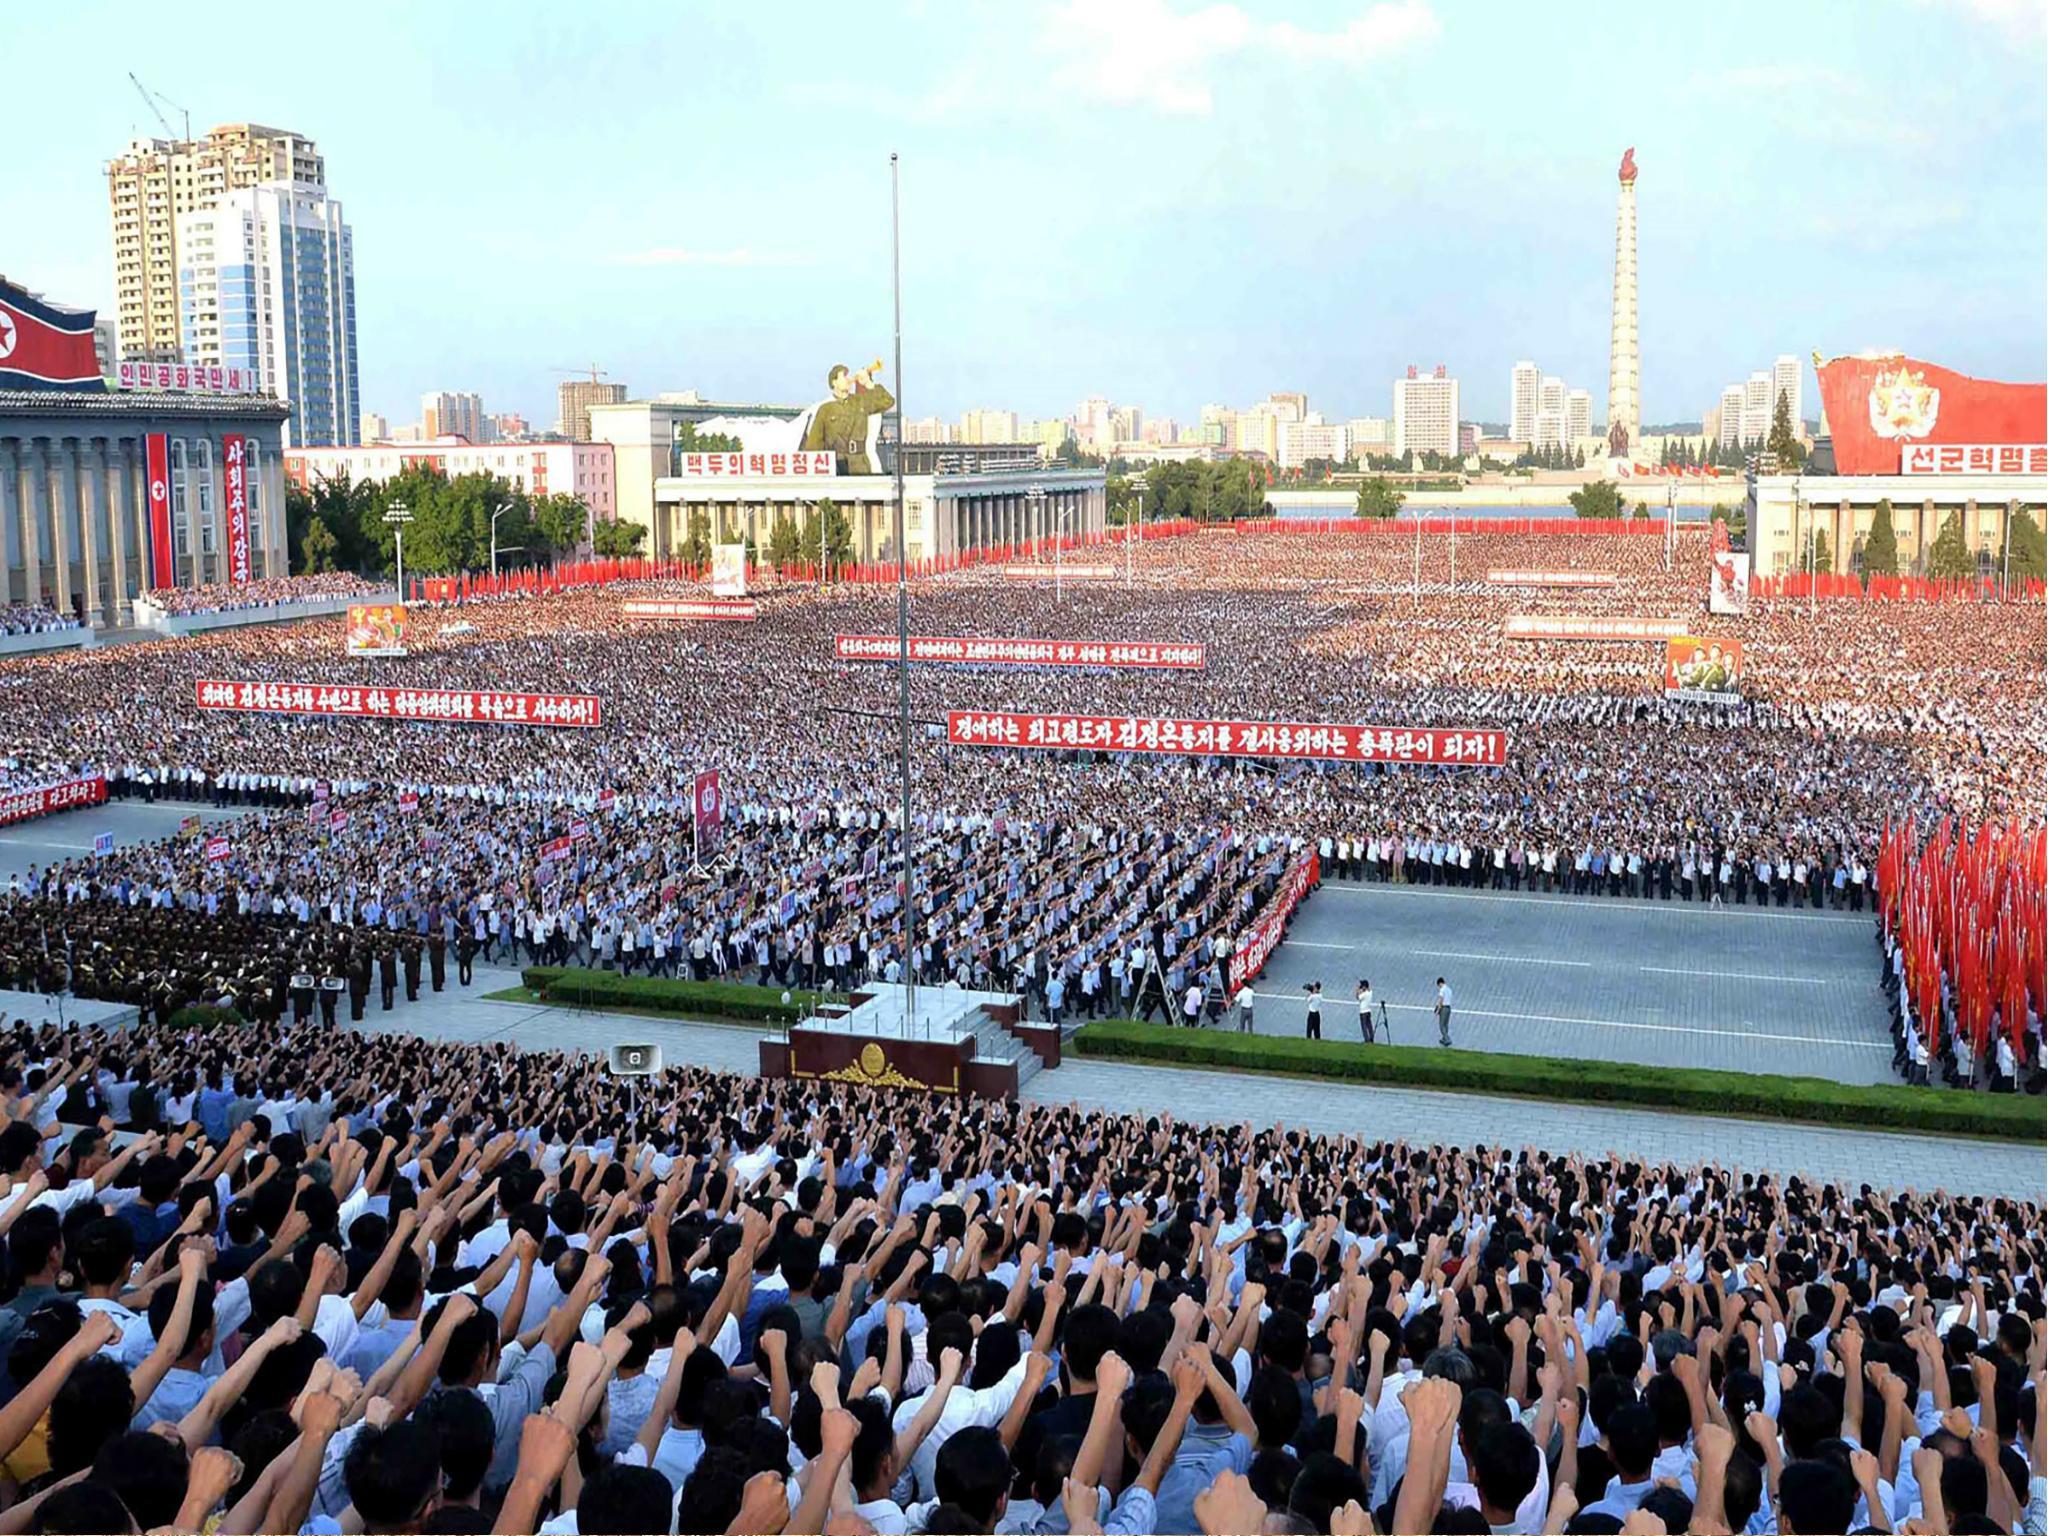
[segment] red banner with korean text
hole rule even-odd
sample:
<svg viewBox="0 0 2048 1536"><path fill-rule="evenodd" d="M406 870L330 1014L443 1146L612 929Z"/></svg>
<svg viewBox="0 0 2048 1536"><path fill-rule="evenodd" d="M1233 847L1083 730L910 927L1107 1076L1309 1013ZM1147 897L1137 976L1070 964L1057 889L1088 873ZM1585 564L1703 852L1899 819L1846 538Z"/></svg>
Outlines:
<svg viewBox="0 0 2048 1536"><path fill-rule="evenodd" d="M233 585L245 585L252 579L250 533L246 495L246 442L243 434L224 434L222 440L223 484L223 507L225 513L229 580Z"/></svg>
<svg viewBox="0 0 2048 1536"><path fill-rule="evenodd" d="M70 809L103 803L107 797L107 786L104 776L93 775L25 789L0 791L0 825L7 825Z"/></svg>
<svg viewBox="0 0 2048 1536"><path fill-rule="evenodd" d="M1233 991L1254 979L1263 969L1273 950L1279 945L1287 919L1302 899L1315 885L1319 877L1319 858L1312 849L1303 853L1288 870L1268 907L1240 939L1233 951L1230 966L1230 984Z"/></svg>
<svg viewBox="0 0 2048 1536"><path fill-rule="evenodd" d="M1498 766L1505 762L1506 734L1501 731L1311 723L1110 717L953 710L947 716L947 739L952 745L1052 750L1092 750L1149 754L1239 756L1347 762L1388 762L1469 767Z"/></svg>
<svg viewBox="0 0 2048 1536"><path fill-rule="evenodd" d="M1202 669L1205 665L1205 647L1199 643L1184 644L1125 641L1067 641L970 637L912 637L908 640L911 661L1031 666L1094 666L1145 669ZM835 635L835 655L842 660L887 662L900 659L900 639L891 635Z"/></svg>
<svg viewBox="0 0 2048 1536"><path fill-rule="evenodd" d="M2048 416L2048 385L2006 383L1975 378L1899 354L1873 357L1840 357L1815 365L1838 473L1845 475L1931 472L1914 453L1927 445L1968 447L2031 446L2042 444ZM1944 468L1937 457L1932 472L1967 472L1960 457L1953 470Z"/></svg>
<svg viewBox="0 0 2048 1536"><path fill-rule="evenodd" d="M1605 588L1617 585L1618 578L1614 573L1571 570L1567 569L1547 570L1489 569L1485 578L1487 584L1508 586Z"/></svg>
<svg viewBox="0 0 2048 1536"><path fill-rule="evenodd" d="M1689 624L1685 620L1621 616L1520 614L1504 617L1502 635L1509 639L1603 642L1663 641L1686 633Z"/></svg>
<svg viewBox="0 0 2048 1536"><path fill-rule="evenodd" d="M757 604L751 600L720 601L629 599L621 603L621 616L628 619L671 620L716 620L750 622L758 618Z"/></svg>
<svg viewBox="0 0 2048 1536"><path fill-rule="evenodd" d="M601 725L601 700L589 695L483 690L459 690L203 679L196 682L196 705L201 710L389 720L588 729Z"/></svg>
<svg viewBox="0 0 2048 1536"><path fill-rule="evenodd" d="M151 589L167 589L176 586L175 551L172 519L167 435L153 432L145 436L145 455L149 585Z"/></svg>
<svg viewBox="0 0 2048 1536"><path fill-rule="evenodd" d="M1058 562L1007 564L1001 569L1005 579L1015 581L1058 581L1062 580L1103 581L1114 580L1123 574L1119 568L1106 565L1067 564Z"/></svg>

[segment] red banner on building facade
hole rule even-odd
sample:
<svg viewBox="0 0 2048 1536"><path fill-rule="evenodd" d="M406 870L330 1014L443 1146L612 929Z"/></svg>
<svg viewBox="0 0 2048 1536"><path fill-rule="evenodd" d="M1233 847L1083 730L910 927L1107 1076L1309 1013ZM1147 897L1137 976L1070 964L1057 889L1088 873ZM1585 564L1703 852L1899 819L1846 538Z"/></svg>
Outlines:
<svg viewBox="0 0 2048 1536"><path fill-rule="evenodd" d="M20 790L0 792L0 825L7 825L70 809L103 803L108 796L105 777L96 775Z"/></svg>
<svg viewBox="0 0 2048 1536"><path fill-rule="evenodd" d="M145 455L149 553L149 584L152 589L167 589L176 585L175 553L171 506L167 435L153 432L145 437Z"/></svg>
<svg viewBox="0 0 2048 1536"><path fill-rule="evenodd" d="M1506 735L1500 731L1310 723L1108 717L953 710L947 717L948 742L953 745L1054 750L1070 749L1169 755L1206 755L1495 767L1505 762Z"/></svg>
<svg viewBox="0 0 2048 1536"><path fill-rule="evenodd" d="M227 538L228 574L231 584L246 585L251 579L250 534L246 496L246 443L243 434L224 434L222 439L223 499Z"/></svg>
<svg viewBox="0 0 2048 1536"><path fill-rule="evenodd" d="M1636 617L1611 617L1592 615L1508 615L1503 622L1502 634L1510 639L1604 642L1662 641L1685 633L1688 626L1685 620Z"/></svg>
<svg viewBox="0 0 2048 1536"><path fill-rule="evenodd" d="M1205 665L1205 647L1199 643L1184 644L1122 641L1068 641L966 637L912 637L908 640L912 661L1031 666L1093 666L1147 669L1202 669ZM835 636L835 655L842 660L887 662L898 660L902 649L897 636L840 634Z"/></svg>
<svg viewBox="0 0 2048 1536"><path fill-rule="evenodd" d="M1260 975L1271 954L1281 941L1286 921L1304 896L1314 887L1319 877L1319 858L1311 849L1297 859L1285 875L1273 901L1235 946L1230 963L1230 987L1234 991Z"/></svg>
<svg viewBox="0 0 2048 1536"><path fill-rule="evenodd" d="M1985 447L2041 445L2048 416L2048 385L2007 383L1978 379L1898 354L1876 357L1842 357L1815 365L1838 475L1887 475L1930 471L1905 465L1925 462L1906 458L1907 450L1923 445ZM1932 472L1968 472L1959 467Z"/></svg>
<svg viewBox="0 0 2048 1536"><path fill-rule="evenodd" d="M757 604L751 600L716 601L629 599L621 603L621 616L628 619L754 621L758 618Z"/></svg>
<svg viewBox="0 0 2048 1536"><path fill-rule="evenodd" d="M202 710L412 721L588 729L601 725L601 700L589 695L477 690L452 690L201 679L196 683L196 706Z"/></svg>

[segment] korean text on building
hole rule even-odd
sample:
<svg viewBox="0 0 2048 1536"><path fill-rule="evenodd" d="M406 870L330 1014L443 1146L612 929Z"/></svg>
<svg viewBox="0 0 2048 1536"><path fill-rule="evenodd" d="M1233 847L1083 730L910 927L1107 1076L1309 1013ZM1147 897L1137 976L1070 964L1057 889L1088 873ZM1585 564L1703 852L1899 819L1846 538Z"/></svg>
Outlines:
<svg viewBox="0 0 2048 1536"><path fill-rule="evenodd" d="M590 695L478 690L450 690L201 679L196 682L196 703L201 710L432 722L586 729L601 725L601 700Z"/></svg>
<svg viewBox="0 0 2048 1536"><path fill-rule="evenodd" d="M835 454L829 451L786 451L782 452L689 452L679 455L678 472L681 478L829 477L836 473Z"/></svg>
<svg viewBox="0 0 2048 1536"><path fill-rule="evenodd" d="M259 390L256 370L215 364L157 363L123 360L117 364L116 379L119 388L141 390L168 390L222 394L248 394Z"/></svg>
<svg viewBox="0 0 2048 1536"><path fill-rule="evenodd" d="M947 716L947 740L954 745L1056 750L1069 749L1172 755L1210 755L1459 766L1497 766L1505 763L1506 735L1500 731L1286 722L1259 722L954 711Z"/></svg>
<svg viewBox="0 0 2048 1536"><path fill-rule="evenodd" d="M1900 472L1905 475L1954 474L2048 475L2048 444L1949 444L1909 443L1900 448Z"/></svg>
<svg viewBox="0 0 2048 1536"><path fill-rule="evenodd" d="M1183 644L1121 641L1103 642L967 637L913 637L909 641L911 661L1033 666L1090 666L1144 669L1203 669L1206 651L1201 643ZM895 661L902 647L894 636L836 634L835 653L839 659L858 661Z"/></svg>

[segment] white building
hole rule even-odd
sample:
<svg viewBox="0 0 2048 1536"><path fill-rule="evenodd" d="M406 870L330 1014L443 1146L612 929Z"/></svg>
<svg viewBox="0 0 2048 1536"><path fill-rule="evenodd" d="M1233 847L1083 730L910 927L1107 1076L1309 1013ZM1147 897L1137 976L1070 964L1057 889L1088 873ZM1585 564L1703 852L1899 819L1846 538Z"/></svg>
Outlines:
<svg viewBox="0 0 2048 1536"><path fill-rule="evenodd" d="M360 442L367 444L380 442L390 438L390 428L388 419L379 413L365 411L360 417Z"/></svg>
<svg viewBox="0 0 2048 1536"><path fill-rule="evenodd" d="M1556 412L1561 417L1565 411L1566 385L1560 376L1544 376L1539 386L1537 410Z"/></svg>
<svg viewBox="0 0 2048 1536"><path fill-rule="evenodd" d="M1110 403L1106 397L1097 396L1085 399L1078 408L1072 423L1076 441L1084 448L1110 445L1114 440Z"/></svg>
<svg viewBox="0 0 2048 1536"><path fill-rule="evenodd" d="M1538 409L1535 415L1531 443L1533 449L1540 450L1564 447L1568 440L1566 434L1566 417L1563 409Z"/></svg>
<svg viewBox="0 0 2048 1536"><path fill-rule="evenodd" d="M613 446L601 442L474 445L446 437L440 441L399 446L369 446L287 449L284 453L286 482L304 489L326 478L383 483L414 467L431 467L450 479L473 473L488 473L535 497L558 493L577 495L600 521L614 519L618 506Z"/></svg>
<svg viewBox="0 0 2048 1536"><path fill-rule="evenodd" d="M1459 392L1458 381L1448 376L1444 365L1438 364L1431 375L1422 377L1412 364L1404 377L1394 382L1393 443L1393 454L1434 452L1449 455L1458 452Z"/></svg>
<svg viewBox="0 0 2048 1536"><path fill-rule="evenodd" d="M421 399L421 434L423 439L430 440L448 436L459 436L472 444L484 444L491 440L490 422L484 414L480 394L442 391L423 395Z"/></svg>
<svg viewBox="0 0 2048 1536"><path fill-rule="evenodd" d="M1319 413L1310 413L1306 420L1281 423L1278 464L1284 469L1298 469L1313 459L1328 460L1332 465L1350 458L1349 431L1344 425L1324 422Z"/></svg>
<svg viewBox="0 0 2048 1536"><path fill-rule="evenodd" d="M1368 417L1352 418L1345 424L1351 448L1354 454L1391 452L1392 428L1390 418Z"/></svg>
<svg viewBox="0 0 2048 1536"><path fill-rule="evenodd" d="M1511 373L1511 419L1509 437L1529 442L1534 430L1534 416L1539 407L1540 371L1534 361L1524 360L1516 363Z"/></svg>
<svg viewBox="0 0 2048 1536"><path fill-rule="evenodd" d="M945 444L955 440L955 429L942 418L931 416L904 421L903 432L905 441L913 443L934 444Z"/></svg>
<svg viewBox="0 0 2048 1536"><path fill-rule="evenodd" d="M1007 443L1021 441L1018 433L1019 424L1016 412L992 409L968 410L962 417L956 441L969 444Z"/></svg>
<svg viewBox="0 0 2048 1536"><path fill-rule="evenodd" d="M1791 427L1795 435L1801 434L1802 426L1802 370L1798 358L1791 355L1780 355L1775 359L1772 369L1772 408L1775 412L1776 401L1782 395L1788 402Z"/></svg>
<svg viewBox="0 0 2048 1536"><path fill-rule="evenodd" d="M1756 371L1751 373L1743 388L1743 399L1741 417L1741 438L1744 445L1760 443L1767 437L1771 423L1774 404L1773 378L1769 372Z"/></svg>
<svg viewBox="0 0 2048 1536"><path fill-rule="evenodd" d="M1565 429L1565 438L1568 443L1591 436L1590 391L1586 389L1572 389L1567 392L1564 405Z"/></svg>
<svg viewBox="0 0 2048 1536"><path fill-rule="evenodd" d="M351 233L339 201L290 182L269 182L225 193L212 207L178 216L181 351L186 362L253 369L263 391L285 399L293 411L285 435L289 446L351 445L359 440L360 421Z"/></svg>
<svg viewBox="0 0 2048 1536"><path fill-rule="evenodd" d="M1721 394L1718 415L1718 445L1724 449L1737 449L1742 446L1743 438L1742 434L1745 388L1740 384L1732 384L1725 387Z"/></svg>

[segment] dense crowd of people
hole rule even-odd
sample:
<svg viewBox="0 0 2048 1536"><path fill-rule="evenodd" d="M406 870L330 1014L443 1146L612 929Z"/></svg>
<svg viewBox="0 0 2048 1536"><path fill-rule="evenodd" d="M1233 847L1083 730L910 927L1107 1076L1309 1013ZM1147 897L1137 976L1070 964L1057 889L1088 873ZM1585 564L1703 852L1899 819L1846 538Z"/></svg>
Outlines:
<svg viewBox="0 0 2048 1536"><path fill-rule="evenodd" d="M61 614L47 605L39 603L8 602L0 605L0 637L19 636L75 630L82 627L82 621L75 616Z"/></svg>
<svg viewBox="0 0 2048 1536"><path fill-rule="evenodd" d="M148 602L170 616L177 617L276 607L299 603L388 593L390 584L375 582L350 572L327 572L285 577L261 578L241 583L216 582L203 585L152 589L143 595Z"/></svg>
<svg viewBox="0 0 2048 1536"><path fill-rule="evenodd" d="M2029 1201L1853 1188L1725 1168L1342 1137L669 1070L650 1078L613 1077L594 1059L287 1024L95 1032L15 1025L0 1042L0 1516L18 1531L338 1531L999 1533L1757 1532L2041 1533L2048 1500L2048 1376L2042 1207Z"/></svg>
<svg viewBox="0 0 2048 1536"><path fill-rule="evenodd" d="M2034 815L2047 756L2039 604L1919 604L1755 602L1748 617L1709 617L1705 536L1687 533L1670 564L1659 540L1475 535L1420 544L1385 538L1253 538L1210 532L1146 545L1136 582L1054 592L978 571L919 584L913 620L920 633L1203 642L1200 672L919 666L912 685L919 940L906 956L896 893L899 802L873 770L894 753L894 673L834 658L831 635L892 630L893 594L777 583L754 623L651 627L622 617L624 597L702 592L663 581L415 614L405 659L344 659L338 618L0 667L0 751L14 784L103 770L116 793L276 804L276 814L237 823L225 859L189 838L37 870L22 891L45 905L107 902L254 915L271 929L378 922L532 952L600 953L622 965L823 978L917 975L1028 990L1040 1011L1098 1012L1220 974L1292 855L1311 848L1340 876L1682 901L1864 908L1881 827L1902 817ZM1501 769L1399 768L985 750L944 745L946 710L987 710L1501 727L1509 758ZM193 707L199 677L588 692L603 698L604 727L580 732L202 713ZM1501 621L1513 612L1663 615L1745 644L1743 701L1705 706L1664 697L1661 644L1506 640ZM688 786L701 769L720 771L729 815L715 858L692 850ZM1497 587L1488 571L1565 566L1614 574L1611 588ZM347 825L303 811L325 789Z"/></svg>

